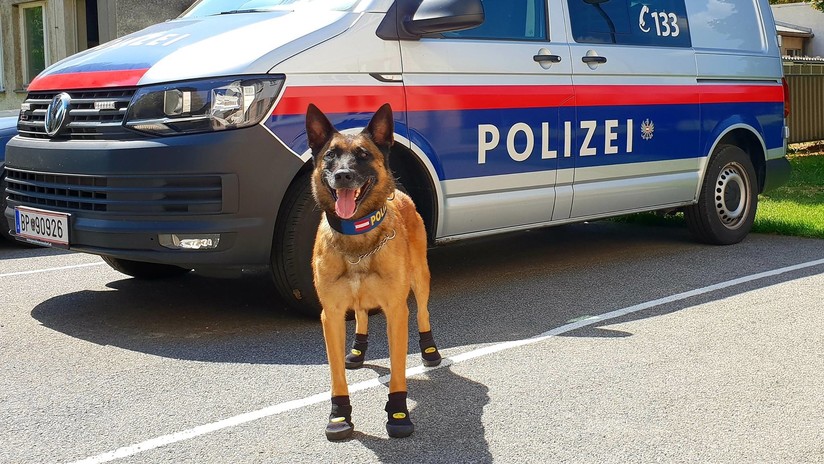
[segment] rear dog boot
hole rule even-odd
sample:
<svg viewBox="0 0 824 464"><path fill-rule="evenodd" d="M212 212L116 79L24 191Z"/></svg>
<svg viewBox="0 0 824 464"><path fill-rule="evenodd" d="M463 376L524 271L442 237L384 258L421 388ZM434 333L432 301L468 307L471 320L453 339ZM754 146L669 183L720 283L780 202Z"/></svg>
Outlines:
<svg viewBox="0 0 824 464"><path fill-rule="evenodd" d="M439 365L442 358L437 348L431 331L420 333L420 340L419 342L421 350L421 357L422 357L424 366L429 367L433 367Z"/></svg>
<svg viewBox="0 0 824 464"><path fill-rule="evenodd" d="M332 398L332 407L328 422L325 431L327 439L331 441L337 441L346 439L352 436L355 427L351 421L351 416L352 408L349 400L349 396L337 396Z"/></svg>
<svg viewBox="0 0 824 464"><path fill-rule="evenodd" d="M356 334L354 343L350 353L345 356L345 367L348 369L355 369L359 368L363 365L368 344L367 340L368 334Z"/></svg>
<svg viewBox="0 0 824 464"><path fill-rule="evenodd" d="M387 432L390 437L397 438L402 438L410 436L414 431L414 426L409 417L409 412L406 406L407 392L397 392L388 394L388 400L385 407L388 417L388 421L386 425Z"/></svg>

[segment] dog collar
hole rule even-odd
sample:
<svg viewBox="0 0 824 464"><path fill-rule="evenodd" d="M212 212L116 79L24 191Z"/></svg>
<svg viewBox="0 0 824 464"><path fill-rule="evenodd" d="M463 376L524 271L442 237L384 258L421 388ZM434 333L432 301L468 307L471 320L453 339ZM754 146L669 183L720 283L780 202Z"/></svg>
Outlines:
<svg viewBox="0 0 824 464"><path fill-rule="evenodd" d="M386 216L387 210L387 206L383 206L382 208L371 213L357 220L343 220L332 214L326 214L326 219L329 225L336 231L345 235L359 235L373 230L379 226Z"/></svg>

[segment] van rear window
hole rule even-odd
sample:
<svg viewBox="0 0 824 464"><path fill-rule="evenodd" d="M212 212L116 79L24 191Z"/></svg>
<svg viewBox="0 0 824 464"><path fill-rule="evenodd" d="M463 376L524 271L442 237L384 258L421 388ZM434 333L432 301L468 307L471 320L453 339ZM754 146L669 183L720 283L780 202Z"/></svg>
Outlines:
<svg viewBox="0 0 824 464"><path fill-rule="evenodd" d="M599 43L667 47L691 47L690 32L684 0L650 0L646 1L620 0L568 0L572 31L574 40L579 43Z"/></svg>

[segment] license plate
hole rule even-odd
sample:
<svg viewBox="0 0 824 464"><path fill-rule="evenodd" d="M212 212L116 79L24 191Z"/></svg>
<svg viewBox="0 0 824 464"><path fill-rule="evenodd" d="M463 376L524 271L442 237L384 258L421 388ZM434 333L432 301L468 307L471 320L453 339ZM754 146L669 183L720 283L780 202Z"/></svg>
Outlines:
<svg viewBox="0 0 824 464"><path fill-rule="evenodd" d="M68 247L69 243L69 214L24 207L15 207L15 231L17 238L43 245L52 246Z"/></svg>

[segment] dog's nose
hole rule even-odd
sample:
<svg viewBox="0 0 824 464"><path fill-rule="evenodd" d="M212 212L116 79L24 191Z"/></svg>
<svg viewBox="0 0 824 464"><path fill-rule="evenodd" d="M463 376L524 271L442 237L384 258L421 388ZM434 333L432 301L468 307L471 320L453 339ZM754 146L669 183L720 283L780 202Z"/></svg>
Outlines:
<svg viewBox="0 0 824 464"><path fill-rule="evenodd" d="M350 170L342 170L335 171L334 177L336 182L345 182L343 183L351 182L354 178L354 171Z"/></svg>

